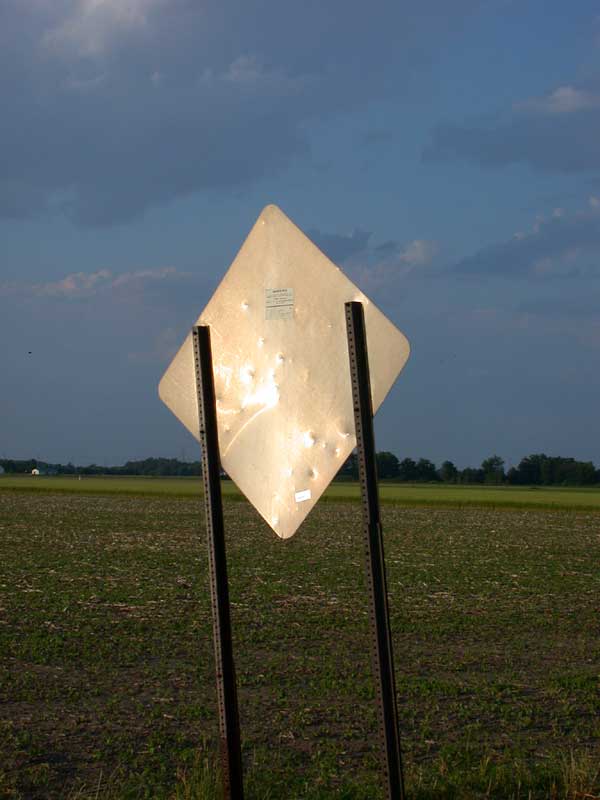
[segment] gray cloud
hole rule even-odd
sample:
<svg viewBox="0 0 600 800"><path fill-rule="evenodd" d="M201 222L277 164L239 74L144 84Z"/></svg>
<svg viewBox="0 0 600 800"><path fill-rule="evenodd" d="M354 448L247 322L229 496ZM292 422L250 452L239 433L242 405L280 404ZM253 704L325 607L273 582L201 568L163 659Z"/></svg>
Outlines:
<svg viewBox="0 0 600 800"><path fill-rule="evenodd" d="M310 239L335 263L341 263L346 261L350 258L365 252L367 250L372 233L367 231L356 229L350 234L334 234L321 231L317 229L311 229L307 233Z"/></svg>
<svg viewBox="0 0 600 800"><path fill-rule="evenodd" d="M462 124L443 124L434 129L430 143L424 150L423 159L430 162L460 159L473 161L488 167L496 167L516 163L526 164L536 169L568 173L600 170L600 92L563 85L545 96L518 103L509 111L483 120L476 120Z"/></svg>
<svg viewBox="0 0 600 800"><path fill-rule="evenodd" d="M350 110L400 90L398 76L422 62L476 4L473 0L461 0L450 8L439 0L378 0L365 15L364 3L335 0L325 6L281 3L276 1L211 0L200 5L189 0L135 0L126 4L111 0L60 0L50 4L30 0L5 0L0 9L0 89L4 124L0 131L0 215L7 217L35 215L47 211L64 213L82 224L100 225L126 221L152 207L194 192L243 186L287 167L294 158L307 156L311 150L307 128L312 120Z"/></svg>
<svg viewBox="0 0 600 800"><path fill-rule="evenodd" d="M380 287L390 283L400 277L405 277L416 269L429 266L438 254L438 246L436 242L417 239L406 243L390 240L378 245L371 245L372 233L358 229L347 235L334 234L312 229L307 234L331 260L344 266L352 277L361 285L372 288Z"/></svg>
<svg viewBox="0 0 600 800"><path fill-rule="evenodd" d="M351 273L355 281L370 292L379 293L382 300L386 294L393 294L401 283L406 289L407 279L436 276L437 272L434 266L439 250L437 242L430 240L416 239L405 243L388 241L366 253L364 258L351 264Z"/></svg>
<svg viewBox="0 0 600 800"><path fill-rule="evenodd" d="M174 283L189 282L191 276L172 267L136 270L116 274L106 268L95 272L79 272L69 274L59 280L40 283L0 283L0 296L16 296L42 298L51 298L75 300L110 294L131 294L138 295L145 291L154 283Z"/></svg>
<svg viewBox="0 0 600 800"><path fill-rule="evenodd" d="M550 279L600 276L600 205L596 198L591 198L590 209L568 215L558 211L550 218L538 220L531 232L516 234L511 240L491 245L468 257L463 259L454 266L455 271L465 274L486 274L493 276Z"/></svg>

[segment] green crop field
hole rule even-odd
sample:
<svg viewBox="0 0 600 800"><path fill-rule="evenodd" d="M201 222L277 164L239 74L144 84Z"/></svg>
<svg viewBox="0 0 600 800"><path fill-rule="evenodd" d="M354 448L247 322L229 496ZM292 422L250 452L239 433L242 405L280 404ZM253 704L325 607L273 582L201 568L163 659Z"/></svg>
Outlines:
<svg viewBox="0 0 600 800"><path fill-rule="evenodd" d="M383 481L380 486L381 502L410 506L437 506L452 507L475 506L495 508L530 508L566 510L600 510L600 488L554 487L521 487L433 484L404 484L390 483ZM189 498L201 494L201 478L87 477L52 477L28 476L0 476L0 492L13 490L39 492L59 492L92 494L167 495L174 497ZM335 482L327 489L323 500L350 501L359 499L359 487L357 483L347 482ZM223 485L224 495L232 499L241 499L242 495L232 481L224 480Z"/></svg>
<svg viewBox="0 0 600 800"><path fill-rule="evenodd" d="M106 800L213 800L218 737L205 542L198 480L16 478L0 479L0 798L24 800L94 798ZM397 486L383 485L383 516L402 741L408 792L411 800L465 800L469 798L587 800L600 796L600 505L597 491ZM225 507L235 649L248 800L380 800L376 717L370 668L361 520L356 485L335 484L291 541L278 541L259 516L226 485Z"/></svg>

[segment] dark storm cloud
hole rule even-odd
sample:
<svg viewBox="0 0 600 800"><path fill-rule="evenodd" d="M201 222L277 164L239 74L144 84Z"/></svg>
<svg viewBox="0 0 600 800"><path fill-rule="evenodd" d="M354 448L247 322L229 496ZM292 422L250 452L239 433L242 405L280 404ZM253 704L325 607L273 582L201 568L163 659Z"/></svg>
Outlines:
<svg viewBox="0 0 600 800"><path fill-rule="evenodd" d="M431 142L422 154L425 161L447 161L459 159L474 161L484 166L495 167L518 163L526 164L536 169L568 173L600 170L600 93L566 86L557 89L547 96L518 104L508 113L483 120L459 124L441 124L433 131Z"/></svg>
<svg viewBox="0 0 600 800"><path fill-rule="evenodd" d="M292 159L310 152L306 126L312 120L357 107L397 91L401 80L421 62L476 3L464 0L449 7L440 0L375 1L366 13L364 3L292 4L269 0L259 2L167 0L60 0L51 4L28 0L5 0L0 11L0 84L3 124L0 130L0 213L6 217L34 215L45 209L67 213L84 224L107 224L124 221L173 198L205 189L225 189L245 185L287 166Z"/></svg>
<svg viewBox="0 0 600 800"><path fill-rule="evenodd" d="M345 235L334 234L321 231L317 229L312 229L307 232L310 239L335 263L340 263L345 261L352 257L365 252L368 247L372 233L360 230L354 230L351 234Z"/></svg>
<svg viewBox="0 0 600 800"><path fill-rule="evenodd" d="M343 235L324 232L317 229L308 230L308 235L333 262L342 265L352 280L370 291L389 289L395 286L398 280L405 280L409 275L420 276L429 274L439 250L438 243L428 240L415 240L404 242L389 240L377 245L371 245L372 232L356 229L350 234Z"/></svg>
<svg viewBox="0 0 600 800"><path fill-rule="evenodd" d="M467 274L483 274L519 278L580 278L600 275L600 208L596 205L597 201L593 198L590 210L570 215L559 213L548 219L538 221L531 232L517 235L508 241L491 245L457 263L453 270Z"/></svg>

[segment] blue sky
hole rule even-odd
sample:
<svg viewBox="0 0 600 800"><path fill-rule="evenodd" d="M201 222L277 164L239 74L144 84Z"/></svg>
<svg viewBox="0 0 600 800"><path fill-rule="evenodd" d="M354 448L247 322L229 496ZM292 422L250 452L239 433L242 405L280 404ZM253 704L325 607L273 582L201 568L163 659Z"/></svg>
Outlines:
<svg viewBox="0 0 600 800"><path fill-rule="evenodd" d="M265 0L129 0L0 0L0 456L108 464L154 455L197 458L197 445L157 398L156 384L185 334L203 308L263 206L275 202L337 262L405 333L412 344L412 357L375 421L378 449L472 466L496 452L512 464L533 451L600 461L600 12L596 3L441 0L305 3Z"/></svg>

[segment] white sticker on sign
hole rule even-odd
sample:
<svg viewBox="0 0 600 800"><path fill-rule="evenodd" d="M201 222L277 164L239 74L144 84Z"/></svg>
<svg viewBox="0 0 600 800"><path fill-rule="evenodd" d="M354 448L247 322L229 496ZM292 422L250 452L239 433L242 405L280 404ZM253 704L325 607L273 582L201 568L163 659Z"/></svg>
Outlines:
<svg viewBox="0 0 600 800"><path fill-rule="evenodd" d="M306 501L311 499L311 493L310 488L306 490L300 491L295 493L295 501L298 502Z"/></svg>
<svg viewBox="0 0 600 800"><path fill-rule="evenodd" d="M294 288L267 288L265 291L265 320L286 319L292 319L294 308Z"/></svg>

